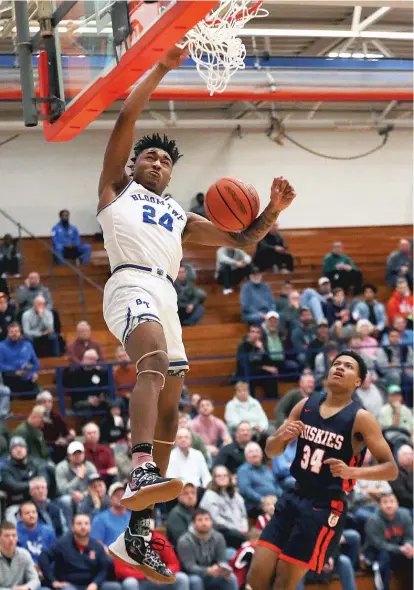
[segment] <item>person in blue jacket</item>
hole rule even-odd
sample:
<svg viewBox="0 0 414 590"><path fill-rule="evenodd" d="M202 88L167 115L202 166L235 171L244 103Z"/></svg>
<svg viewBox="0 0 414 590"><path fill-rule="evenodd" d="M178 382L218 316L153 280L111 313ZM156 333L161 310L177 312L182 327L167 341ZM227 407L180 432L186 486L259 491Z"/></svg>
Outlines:
<svg viewBox="0 0 414 590"><path fill-rule="evenodd" d="M80 239L80 235L77 227L69 223L70 214L68 210L60 210L59 215L60 221L53 227L51 232L53 247L57 264L62 264L62 258L75 259L80 259L81 263L85 265L89 263L91 252L91 245L86 243L82 243Z"/></svg>
<svg viewBox="0 0 414 590"><path fill-rule="evenodd" d="M29 392L37 390L36 382L38 378L39 368L39 360L30 341L23 338L19 323L13 322L8 326L7 337L4 341L0 342L0 370L3 374L3 381L6 386L10 388L13 393L20 392Z"/></svg>
<svg viewBox="0 0 414 590"><path fill-rule="evenodd" d="M29 552L35 564L37 564L40 554L51 546L57 538L52 527L39 521L37 508L33 502L25 502L19 506L19 519L17 523L18 545Z"/></svg>
<svg viewBox="0 0 414 590"><path fill-rule="evenodd" d="M98 541L90 537L91 523L89 515L77 514L72 519L72 532L66 534L61 537L40 555L38 563L46 584L51 588L61 588L68 590L121 590L120 583L107 581L109 563L103 545Z"/></svg>
<svg viewBox="0 0 414 590"><path fill-rule="evenodd" d="M268 284L262 281L263 275L257 267L253 267L250 273L249 281L242 285L240 296L240 300L242 315L242 321L246 322L250 324L259 325L265 320L266 314L270 311L275 311L276 307L275 300Z"/></svg>

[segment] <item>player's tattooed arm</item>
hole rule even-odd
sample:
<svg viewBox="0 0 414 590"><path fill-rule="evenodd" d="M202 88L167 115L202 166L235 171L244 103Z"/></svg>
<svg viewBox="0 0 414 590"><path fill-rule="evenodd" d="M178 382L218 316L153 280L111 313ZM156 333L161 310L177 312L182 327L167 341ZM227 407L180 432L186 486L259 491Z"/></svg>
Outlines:
<svg viewBox="0 0 414 590"><path fill-rule="evenodd" d="M195 214L191 213L187 213L187 223L183 238L184 243L185 241L204 245L217 246L243 247L256 244L259 241L267 234L276 221L282 211L288 207L296 196L293 188L288 181L281 177L274 179L271 189L270 202L263 212L259 216L248 228L241 232L226 232L219 229L209 221Z"/></svg>

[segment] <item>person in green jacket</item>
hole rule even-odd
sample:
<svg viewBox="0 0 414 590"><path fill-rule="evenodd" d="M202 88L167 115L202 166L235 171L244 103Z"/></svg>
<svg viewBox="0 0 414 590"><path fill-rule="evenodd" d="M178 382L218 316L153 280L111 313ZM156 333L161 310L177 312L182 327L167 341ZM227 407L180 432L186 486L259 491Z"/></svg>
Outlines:
<svg viewBox="0 0 414 590"><path fill-rule="evenodd" d="M358 270L350 257L344 254L342 241L335 241L332 245L332 251L323 258L323 274L329 278L333 288L340 287L347 293L351 291L355 296L361 292L363 279L361 271Z"/></svg>
<svg viewBox="0 0 414 590"><path fill-rule="evenodd" d="M41 405L35 405L27 419L16 428L13 434L15 436L19 436L25 439L27 446L28 454L31 458L45 460L49 458L50 453L43 434L42 429L44 422L45 407Z"/></svg>

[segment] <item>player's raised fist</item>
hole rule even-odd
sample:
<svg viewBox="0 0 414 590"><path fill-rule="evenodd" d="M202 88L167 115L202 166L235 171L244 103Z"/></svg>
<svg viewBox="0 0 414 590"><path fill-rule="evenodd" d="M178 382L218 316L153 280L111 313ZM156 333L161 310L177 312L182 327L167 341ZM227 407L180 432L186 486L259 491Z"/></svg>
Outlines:
<svg viewBox="0 0 414 590"><path fill-rule="evenodd" d="M283 177L279 177L274 179L271 187L271 191L270 200L273 206L276 211L281 211L287 208L291 204L297 194L295 192L288 180Z"/></svg>
<svg viewBox="0 0 414 590"><path fill-rule="evenodd" d="M303 431L305 427L302 421L292 421L287 424L284 430L282 435L282 439L286 441L291 441L299 436Z"/></svg>
<svg viewBox="0 0 414 590"><path fill-rule="evenodd" d="M331 474L335 477L339 477L343 479L352 479L351 468L344 462L338 459L331 458L324 461L324 464L330 465Z"/></svg>
<svg viewBox="0 0 414 590"><path fill-rule="evenodd" d="M158 62L168 70L170 70L178 68L188 56L188 51L187 46L181 47L176 45L168 51Z"/></svg>

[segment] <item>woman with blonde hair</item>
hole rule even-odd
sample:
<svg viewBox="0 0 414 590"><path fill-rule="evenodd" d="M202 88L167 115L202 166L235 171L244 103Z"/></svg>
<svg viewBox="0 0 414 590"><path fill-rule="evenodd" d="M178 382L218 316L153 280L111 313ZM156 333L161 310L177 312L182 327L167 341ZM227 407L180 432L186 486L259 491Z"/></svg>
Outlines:
<svg viewBox="0 0 414 590"><path fill-rule="evenodd" d="M212 475L212 479L200 503L200 507L206 510L210 513L215 529L222 533L225 538L227 546L237 550L246 539L246 534L248 530L248 523L246 510L244 501L242 497L235 488L230 471L225 466L219 465L213 468Z"/></svg>
<svg viewBox="0 0 414 590"><path fill-rule="evenodd" d="M360 337L361 341L361 346L359 351L359 354L363 353L367 355L371 358L375 359L378 346L378 341L370 335L374 332L374 325L367 319L362 319L357 322L356 327L356 334Z"/></svg>

